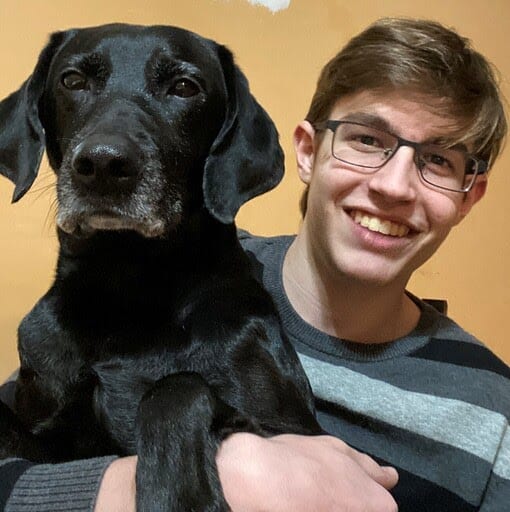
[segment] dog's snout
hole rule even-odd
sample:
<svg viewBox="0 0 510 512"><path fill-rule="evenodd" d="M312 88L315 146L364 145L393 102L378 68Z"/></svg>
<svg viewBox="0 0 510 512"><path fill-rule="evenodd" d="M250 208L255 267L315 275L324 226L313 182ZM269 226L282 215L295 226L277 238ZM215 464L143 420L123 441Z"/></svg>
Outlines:
<svg viewBox="0 0 510 512"><path fill-rule="evenodd" d="M74 178L81 184L88 186L107 187L130 186L134 184L139 173L139 160L136 150L131 142L120 135L95 135L89 137L80 143L75 149L72 160L72 169Z"/></svg>

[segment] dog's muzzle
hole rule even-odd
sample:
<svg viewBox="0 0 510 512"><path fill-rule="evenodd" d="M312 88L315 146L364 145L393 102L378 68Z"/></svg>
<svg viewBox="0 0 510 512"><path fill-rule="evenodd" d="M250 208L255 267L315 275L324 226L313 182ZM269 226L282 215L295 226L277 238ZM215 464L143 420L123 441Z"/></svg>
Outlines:
<svg viewBox="0 0 510 512"><path fill-rule="evenodd" d="M76 236L85 237L93 234L97 231L134 231L149 239L163 235L167 224L157 213L158 190L162 189L161 166L158 158L150 158L140 145L126 136L116 133L111 134L95 133L84 137L70 150L64 160L59 179L59 210L57 216L57 225L65 232Z"/></svg>

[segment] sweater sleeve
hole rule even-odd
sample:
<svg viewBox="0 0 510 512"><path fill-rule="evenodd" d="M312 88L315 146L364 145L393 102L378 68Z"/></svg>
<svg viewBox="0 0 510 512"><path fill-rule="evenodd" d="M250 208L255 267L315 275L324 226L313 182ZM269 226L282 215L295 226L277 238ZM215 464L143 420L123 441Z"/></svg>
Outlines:
<svg viewBox="0 0 510 512"><path fill-rule="evenodd" d="M116 457L108 457L94 458L57 464L35 464L22 459L8 459L0 460L0 511L7 512L93 512L99 488L104 472L108 466Z"/></svg>

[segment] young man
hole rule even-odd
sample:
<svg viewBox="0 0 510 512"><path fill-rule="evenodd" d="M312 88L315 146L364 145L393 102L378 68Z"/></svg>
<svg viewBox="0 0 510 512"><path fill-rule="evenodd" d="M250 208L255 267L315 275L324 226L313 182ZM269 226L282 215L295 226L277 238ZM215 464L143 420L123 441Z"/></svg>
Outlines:
<svg viewBox="0 0 510 512"><path fill-rule="evenodd" d="M392 19L377 22L355 38L324 68L306 120L296 128L295 143L299 174L306 186L303 224L297 236L263 239L241 234L241 241L254 263L254 270L272 295L280 311L284 329L298 351L317 399L318 416L325 429L339 438L283 435L264 440L250 434L233 434L222 445L217 460L224 491L233 511L374 511L421 511L504 512L510 502L510 372L507 366L453 322L405 291L411 274L430 257L486 191L488 170L496 159L507 129L499 92L489 65L463 38L435 23ZM0 480L9 481L6 510L55 510L59 500L62 510L90 510L96 496L95 511L133 510L135 457L74 462L55 466L31 466L24 461L4 461L0 469Z"/></svg>
<svg viewBox="0 0 510 512"><path fill-rule="evenodd" d="M297 237L245 238L243 245L256 262L262 280L278 306L285 329L298 351L316 396L319 418L325 429L352 446L399 470L399 482L392 492L400 511L510 511L510 369L484 346L450 320L405 291L412 273L433 255L451 231L483 196L488 183L487 172L497 157L506 132L505 116L493 74L485 59L470 48L467 41L436 23L406 20L380 20L349 43L323 70L306 119L297 127L294 138L299 176L307 187L303 200L304 220Z"/></svg>

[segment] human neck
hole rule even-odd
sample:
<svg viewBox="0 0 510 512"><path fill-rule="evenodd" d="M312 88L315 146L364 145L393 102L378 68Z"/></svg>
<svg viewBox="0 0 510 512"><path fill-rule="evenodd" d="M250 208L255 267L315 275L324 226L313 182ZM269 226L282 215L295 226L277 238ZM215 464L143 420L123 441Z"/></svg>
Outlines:
<svg viewBox="0 0 510 512"><path fill-rule="evenodd" d="M283 281L286 294L293 307L305 321L321 331L341 339L362 343L383 343L395 340L411 332L417 324L420 314L419 309L405 292L405 286L378 286L341 275L331 275L326 272L320 272L308 253L306 244L299 235L289 247L283 266Z"/></svg>

